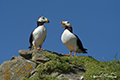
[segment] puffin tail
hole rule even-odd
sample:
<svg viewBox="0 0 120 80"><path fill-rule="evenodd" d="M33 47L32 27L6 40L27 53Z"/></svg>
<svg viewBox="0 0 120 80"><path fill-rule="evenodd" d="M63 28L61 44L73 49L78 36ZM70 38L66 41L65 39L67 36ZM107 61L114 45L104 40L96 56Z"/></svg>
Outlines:
<svg viewBox="0 0 120 80"><path fill-rule="evenodd" d="M87 54L85 53L87 53L86 50L88 49L84 49L83 53Z"/></svg>
<svg viewBox="0 0 120 80"><path fill-rule="evenodd" d="M27 47L30 48L31 48L31 46Z"/></svg>
<svg viewBox="0 0 120 80"><path fill-rule="evenodd" d="M32 46L27 47L30 48L31 51Z"/></svg>
<svg viewBox="0 0 120 80"><path fill-rule="evenodd" d="M31 50L35 49L34 48L33 45L29 45L31 46L27 47Z"/></svg>

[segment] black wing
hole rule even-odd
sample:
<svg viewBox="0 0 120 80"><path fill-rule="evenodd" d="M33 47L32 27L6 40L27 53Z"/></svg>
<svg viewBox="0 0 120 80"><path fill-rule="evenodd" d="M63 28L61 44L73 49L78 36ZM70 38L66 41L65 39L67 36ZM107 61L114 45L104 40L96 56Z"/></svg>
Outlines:
<svg viewBox="0 0 120 80"><path fill-rule="evenodd" d="M32 33L33 33L33 30L31 34L29 40L30 46L27 48L31 48L32 47L33 35Z"/></svg>
<svg viewBox="0 0 120 80"><path fill-rule="evenodd" d="M78 37L78 36L74 34L77 38L77 44L80 50L81 49L84 53L88 53L85 51L88 49L84 49L82 43Z"/></svg>

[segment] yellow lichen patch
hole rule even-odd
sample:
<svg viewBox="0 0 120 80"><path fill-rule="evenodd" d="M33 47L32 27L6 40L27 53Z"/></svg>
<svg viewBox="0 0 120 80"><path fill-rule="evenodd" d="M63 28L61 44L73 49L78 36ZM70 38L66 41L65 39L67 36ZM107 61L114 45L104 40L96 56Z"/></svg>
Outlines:
<svg viewBox="0 0 120 80"><path fill-rule="evenodd" d="M19 73L15 73L15 76L19 76L21 74Z"/></svg>
<svg viewBox="0 0 120 80"><path fill-rule="evenodd" d="M10 71L6 71L6 74L10 74L12 72Z"/></svg>
<svg viewBox="0 0 120 80"><path fill-rule="evenodd" d="M3 74L5 79L8 80L10 79L11 73L10 68L7 68L4 70L5 74Z"/></svg>
<svg viewBox="0 0 120 80"><path fill-rule="evenodd" d="M30 69L27 67L26 70L27 71Z"/></svg>
<svg viewBox="0 0 120 80"><path fill-rule="evenodd" d="M28 65L26 69L27 71L31 68L33 68L32 65Z"/></svg>
<svg viewBox="0 0 120 80"><path fill-rule="evenodd" d="M24 77L26 74L26 72L24 71L22 73Z"/></svg>
<svg viewBox="0 0 120 80"><path fill-rule="evenodd" d="M15 73L15 77L16 76L19 74Z"/></svg>
<svg viewBox="0 0 120 80"><path fill-rule="evenodd" d="M36 57L39 58L39 57L40 56Z"/></svg>
<svg viewBox="0 0 120 80"><path fill-rule="evenodd" d="M24 65L21 67L26 67Z"/></svg>
<svg viewBox="0 0 120 80"><path fill-rule="evenodd" d="M22 59L25 61L26 61L26 59Z"/></svg>
<svg viewBox="0 0 120 80"><path fill-rule="evenodd" d="M27 75L30 75L30 72L28 72Z"/></svg>
<svg viewBox="0 0 120 80"><path fill-rule="evenodd" d="M6 72L7 74L12 72L8 71L10 70L10 68L7 68L3 71Z"/></svg>
<svg viewBox="0 0 120 80"><path fill-rule="evenodd" d="M21 70L21 69L20 67L17 71L19 74Z"/></svg>
<svg viewBox="0 0 120 80"><path fill-rule="evenodd" d="M9 80L10 79L10 75L8 75L6 74L4 78L7 80Z"/></svg>
<svg viewBox="0 0 120 80"><path fill-rule="evenodd" d="M31 68L33 68L32 65L27 65Z"/></svg>

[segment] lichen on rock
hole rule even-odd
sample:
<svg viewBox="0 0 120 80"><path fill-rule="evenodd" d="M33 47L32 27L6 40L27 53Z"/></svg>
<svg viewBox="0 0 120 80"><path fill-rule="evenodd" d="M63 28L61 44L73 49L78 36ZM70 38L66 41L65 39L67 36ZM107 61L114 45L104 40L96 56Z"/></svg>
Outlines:
<svg viewBox="0 0 120 80"><path fill-rule="evenodd" d="M0 67L0 80L95 80L93 79L102 80L110 80L108 79L115 80L113 79L119 80L120 78L120 61L112 61L108 62L98 61L91 57L83 56L68 56L53 52L49 51L33 50L20 50L18 51L20 55L21 56L13 56L10 61L5 61Z"/></svg>

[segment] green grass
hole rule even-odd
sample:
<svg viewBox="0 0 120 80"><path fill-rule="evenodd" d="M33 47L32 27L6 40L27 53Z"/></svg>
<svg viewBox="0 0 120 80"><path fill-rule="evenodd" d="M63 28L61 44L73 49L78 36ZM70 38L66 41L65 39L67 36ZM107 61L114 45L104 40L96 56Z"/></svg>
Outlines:
<svg viewBox="0 0 120 80"><path fill-rule="evenodd" d="M38 73L37 77L31 78L23 78L23 80L58 80L58 79L49 75L50 74L55 71L60 72L67 72L72 71L74 70L72 66L69 64L73 64L79 66L84 66L85 68L85 73L81 74L84 76L84 80L119 80L120 78L120 61L115 61L115 60L108 62L98 61L91 57L81 56L74 56L76 57L68 56L63 56L59 57L58 55L51 53L53 52L42 51L43 55L44 55L50 59L51 59L51 60L43 64L44 65L40 64L38 66L40 67L37 69ZM115 79L111 77L105 77L105 75L110 76L117 76L117 79ZM94 79L93 76L101 76L100 78ZM66 80L65 77L64 80Z"/></svg>

